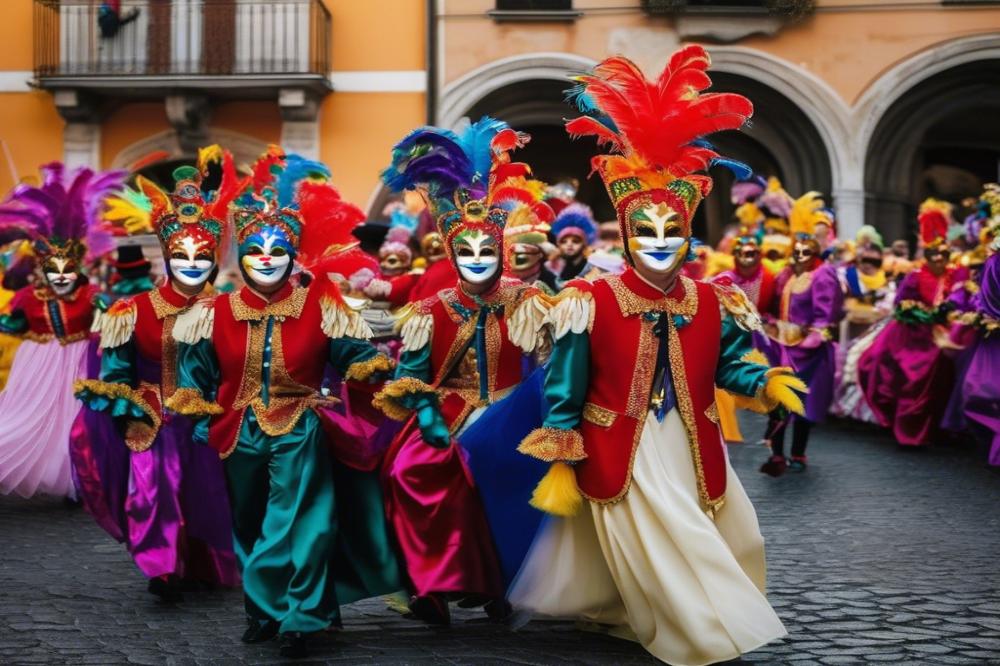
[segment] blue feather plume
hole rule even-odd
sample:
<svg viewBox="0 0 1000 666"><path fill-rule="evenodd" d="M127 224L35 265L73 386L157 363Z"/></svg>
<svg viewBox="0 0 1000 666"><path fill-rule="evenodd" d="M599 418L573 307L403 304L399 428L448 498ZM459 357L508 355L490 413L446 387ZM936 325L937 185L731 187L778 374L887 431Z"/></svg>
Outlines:
<svg viewBox="0 0 1000 666"><path fill-rule="evenodd" d="M321 162L310 160L296 154L289 154L281 171L275 179L275 188L277 199L277 205L281 207L290 207L294 205L298 186L303 182L309 179L316 179L325 180L331 178L331 170Z"/></svg>

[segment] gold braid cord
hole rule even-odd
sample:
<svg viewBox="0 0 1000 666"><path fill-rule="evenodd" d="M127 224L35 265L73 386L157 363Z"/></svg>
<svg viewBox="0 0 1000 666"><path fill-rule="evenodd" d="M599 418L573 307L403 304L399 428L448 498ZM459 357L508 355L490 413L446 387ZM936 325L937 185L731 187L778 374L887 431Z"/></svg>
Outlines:
<svg viewBox="0 0 1000 666"><path fill-rule="evenodd" d="M575 462L585 459L587 455L584 449L582 436L577 430L546 427L534 429L520 444L517 450L521 453L546 462Z"/></svg>
<svg viewBox="0 0 1000 666"><path fill-rule="evenodd" d="M372 401L372 405L394 420L403 421L407 419L413 410L401 404L401 399L407 396L424 393L435 393L434 388L419 379L412 377L403 377L390 383L381 391L377 393Z"/></svg>
<svg viewBox="0 0 1000 666"><path fill-rule="evenodd" d="M351 364L348 368L345 374L345 380L350 381L365 382L374 374L380 372L388 372L392 370L394 366L393 362L389 358L383 354L377 354L377 355L365 361L361 361Z"/></svg>
<svg viewBox="0 0 1000 666"><path fill-rule="evenodd" d="M196 416L219 415L223 413L223 408L217 403L206 401L199 390L187 387L177 389L174 393L165 403L166 408L178 414L186 416Z"/></svg>

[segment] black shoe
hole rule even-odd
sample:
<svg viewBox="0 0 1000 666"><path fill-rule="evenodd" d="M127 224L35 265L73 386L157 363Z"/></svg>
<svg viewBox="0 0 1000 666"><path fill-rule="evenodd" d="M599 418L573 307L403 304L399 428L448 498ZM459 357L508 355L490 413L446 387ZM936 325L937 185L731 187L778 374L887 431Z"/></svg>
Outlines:
<svg viewBox="0 0 1000 666"><path fill-rule="evenodd" d="M306 635L301 632L290 632L281 634L281 642L279 652L283 657L295 659L304 658L308 656L308 651Z"/></svg>
<svg viewBox="0 0 1000 666"><path fill-rule="evenodd" d="M443 596L432 594L430 595L412 597L410 603L410 609L413 615L418 619L430 625L445 626L450 626L450 612L447 601Z"/></svg>
<svg viewBox="0 0 1000 666"><path fill-rule="evenodd" d="M773 477L779 477L784 474L788 466L785 457L778 455L772 455L760 468L760 472L761 472Z"/></svg>
<svg viewBox="0 0 1000 666"><path fill-rule="evenodd" d="M484 605L484 609L491 622L498 623L504 623L510 618L513 612L512 605L503 598L491 600Z"/></svg>
<svg viewBox="0 0 1000 666"><path fill-rule="evenodd" d="M177 603L183 601L183 596L177 584L161 577L157 577L149 580L147 588L148 592L159 597L162 602L167 603Z"/></svg>
<svg viewBox="0 0 1000 666"><path fill-rule="evenodd" d="M266 642L272 639L278 634L279 624L273 620L261 621L257 619L248 617L247 622L248 626L241 638L242 642L250 644Z"/></svg>

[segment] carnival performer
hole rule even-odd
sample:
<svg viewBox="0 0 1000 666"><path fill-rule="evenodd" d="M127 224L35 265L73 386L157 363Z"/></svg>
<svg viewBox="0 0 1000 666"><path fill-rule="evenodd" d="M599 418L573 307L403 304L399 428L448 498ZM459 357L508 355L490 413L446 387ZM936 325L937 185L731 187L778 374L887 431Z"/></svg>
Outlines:
<svg viewBox="0 0 1000 666"><path fill-rule="evenodd" d="M555 294L558 289L556 275L546 267L546 258L556 250L549 242L548 237L555 214L543 198L546 184L534 179L509 179L499 197L508 201L504 206L508 213L504 234L504 238L507 255L505 263L510 276L549 295Z"/></svg>
<svg viewBox="0 0 1000 666"><path fill-rule="evenodd" d="M569 281L577 278L592 279L604 272L589 262L588 258L590 247L597 241L597 226L590 208L584 204L573 203L564 207L556 216L551 226L551 233L554 237L559 251L559 257L549 265L549 269L556 274L556 284L559 290Z"/></svg>
<svg viewBox="0 0 1000 666"><path fill-rule="evenodd" d="M896 286L888 277L883 267L884 260L881 236L873 229L863 227L858 233L858 239L853 262L837 269L845 297L844 306L844 317L840 326L838 364L840 370L831 411L834 415L877 424L858 384L857 368L860 357L874 342L892 313Z"/></svg>
<svg viewBox="0 0 1000 666"><path fill-rule="evenodd" d="M809 387L804 414L789 415L780 411L770 413L765 438L771 448L771 457L762 465L760 472L779 477L788 469L800 472L807 468L806 450L812 426L825 420L834 396L836 365L836 345L833 341L836 329L843 314L843 294L835 267L822 261L819 243L813 234L816 224L828 218L822 200L816 192L809 192L795 200L789 216L789 224L794 240L791 262L776 278L775 318L767 323L765 329L772 341L769 356L772 363L793 368L795 372ZM784 435L790 420L792 424L793 437L790 462L785 458Z"/></svg>
<svg viewBox="0 0 1000 666"><path fill-rule="evenodd" d="M255 164L251 189L239 198L232 210L239 262L246 286L211 302L198 302L177 319L173 333L179 343L177 389L165 404L169 410L195 418L195 439L206 441L223 458L233 522L235 552L242 577L248 626L241 640L254 644L282 634L281 655L297 658L306 655L308 635L339 623L338 602L352 602L351 593L380 594L399 588L393 561L388 555L383 515L368 516L361 526L351 504L335 491L335 468L321 427L320 412L333 402L319 392L327 363L333 365L347 380L363 382L390 369L392 364L366 341L371 332L358 314L347 306L334 283L323 280L290 282L301 240L310 233L309 222L296 207L311 188L330 185L305 181L330 176L325 166L284 154L275 146ZM344 543L340 524L355 526L354 541ZM360 496L357 501L369 507L373 504Z"/></svg>
<svg viewBox="0 0 1000 666"><path fill-rule="evenodd" d="M128 494L124 499L125 543L137 567L149 580L149 591L171 602L181 598L180 583L187 579L233 587L239 582L233 550L230 512L221 462L214 450L193 442L191 422L164 410L163 405L176 391L177 344L172 334L179 316L191 308L214 277L223 245L230 237L227 227L228 207L241 188L231 155L215 146L200 151L199 167L181 167L172 172L176 185L171 196L140 175L137 184L151 203L150 219L166 259L167 280L162 286L114 304L100 321L102 357L99 378L76 381L77 396L93 411L106 413L120 423L125 445L130 450ZM225 160L224 177L217 192L202 191L204 167L210 158Z"/></svg>
<svg viewBox="0 0 1000 666"><path fill-rule="evenodd" d="M550 408L542 426L520 443L520 452L553 464L535 492L534 505L559 517L542 528L509 595L512 604L547 615L581 618L613 626L612 634L637 640L658 659L673 664L707 664L731 659L784 635L786 630L766 600L763 544L754 510L727 460L714 409L714 386L754 397L765 411L781 404L798 411L802 405L794 391L806 388L787 368L771 368L741 360L751 349L750 332L760 325L755 309L742 292L728 285L697 282L678 275L691 247L691 219L713 181L703 173L719 156L698 141L708 132L740 128L753 111L750 102L738 94L707 94L709 55L693 44L676 52L656 81L648 81L633 63L622 57L609 58L579 80L575 94L585 115L566 124L571 135L595 135L619 154L595 156L592 166L602 177L617 213L630 265L622 275L569 283L549 315L556 339L544 388Z"/></svg>
<svg viewBox="0 0 1000 666"><path fill-rule="evenodd" d="M535 351L547 308L536 290L502 276L506 211L495 195L506 179L530 176L526 165L509 162L508 153L528 140L502 122L486 117L456 133L430 126L415 130L394 146L392 162L382 177L392 190L416 189L425 195L459 279L450 288L415 304L402 319L403 348L395 378L374 401L390 417L407 422L386 453L383 469L387 512L405 561L412 595L410 607L416 617L433 624L450 623L449 601L457 599L465 606L484 605L493 619L505 615L501 576L491 536L464 454L454 439L491 404L508 394L525 377L524 354Z"/></svg>
<svg viewBox="0 0 1000 666"><path fill-rule="evenodd" d="M16 290L8 287L6 278L9 270L18 260L21 254L30 250L22 250L21 248L26 245L25 241L18 240L7 244L0 251L0 316L9 315L11 302L16 294ZM21 341L20 337L0 332L0 392L2 392L6 384L15 353Z"/></svg>
<svg viewBox="0 0 1000 666"><path fill-rule="evenodd" d="M958 316L957 323L969 339L959 363L960 367L948 411L957 413L945 427L968 429L980 439L989 443L988 461L990 465L1000 466L1000 411L997 407L1000 402L1000 382L996 381L1000 373L1000 224L995 223L990 250L991 254L983 267L977 292L972 301L974 309Z"/></svg>
<svg viewBox="0 0 1000 666"><path fill-rule="evenodd" d="M928 446L935 438L954 381L953 364L938 344L947 337L946 311L939 309L950 294L953 282L946 237L950 221L951 204L929 198L921 205L918 217L924 262L920 268L906 275L897 289L893 319L858 360L858 383L879 424L890 428L900 446Z"/></svg>
<svg viewBox="0 0 1000 666"><path fill-rule="evenodd" d="M756 235L742 234L734 239L732 245L733 269L719 273L713 280L725 284L731 284L741 289L758 311L764 313L772 312L776 295L775 286L775 277L763 264L763 255ZM736 414L736 402L732 395L722 390L716 389L716 400L720 423L724 437L727 442L739 443L743 441ZM753 347L762 353L770 345L764 333L755 333ZM741 206L742 212L746 212L746 206L751 204L745 204ZM751 228L743 227L746 232Z"/></svg>
<svg viewBox="0 0 1000 666"><path fill-rule="evenodd" d="M105 197L123 184L123 173L117 171L100 173L84 168L68 173L60 162L42 166L42 186L19 185L0 206L0 229L30 239L38 262L35 284L19 290L11 302L9 315L0 315L0 332L18 335L24 338L15 355L6 388L0 395L0 421L5 425L0 435L0 492L28 497L43 494L75 498L70 462L70 434L81 404L73 395L73 381L85 375L90 332L98 291L81 271L88 252L95 258L113 249L112 237L102 227L100 215Z"/></svg>

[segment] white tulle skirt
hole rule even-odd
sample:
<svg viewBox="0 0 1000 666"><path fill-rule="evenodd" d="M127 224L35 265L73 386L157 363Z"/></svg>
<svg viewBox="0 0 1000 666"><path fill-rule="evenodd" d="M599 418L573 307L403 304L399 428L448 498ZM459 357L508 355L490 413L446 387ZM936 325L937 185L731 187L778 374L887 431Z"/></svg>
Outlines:
<svg viewBox="0 0 1000 666"><path fill-rule="evenodd" d="M26 498L36 495L74 496L74 488L70 470L69 441L73 423L83 404L73 396L73 381L85 375L88 341L84 340L64 345L54 342L41 344L26 340L21 343L14 358L7 385L0 396L0 494L16 494Z"/></svg>
<svg viewBox="0 0 1000 666"><path fill-rule="evenodd" d="M765 597L765 568L763 542L754 509L732 468L728 469L727 500L714 521L699 507L695 473L683 423L674 409L661 423L650 415L645 424L634 463L632 486L623 501L607 505L592 503L572 519L551 519L541 531L509 593L515 607L554 617L581 619L609 626L609 633L640 642L654 657L671 664L696 666L733 659L787 634Z"/></svg>

